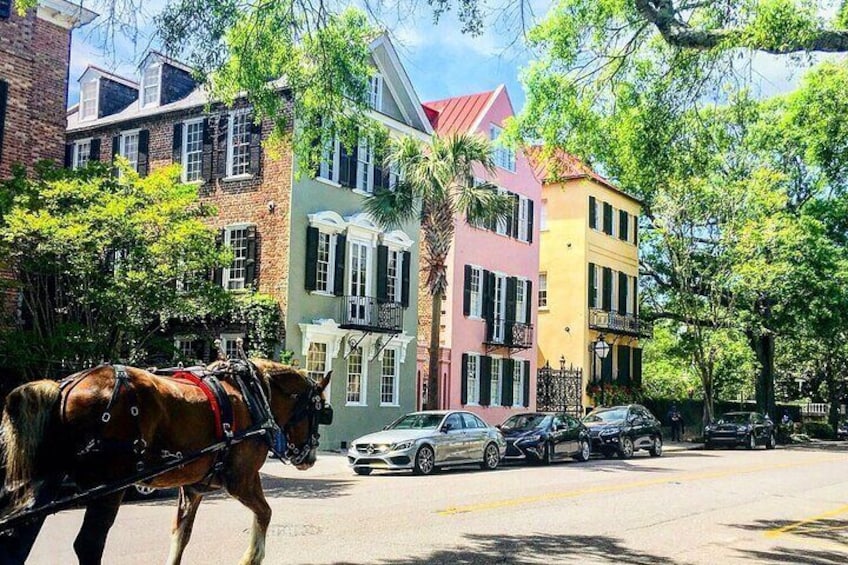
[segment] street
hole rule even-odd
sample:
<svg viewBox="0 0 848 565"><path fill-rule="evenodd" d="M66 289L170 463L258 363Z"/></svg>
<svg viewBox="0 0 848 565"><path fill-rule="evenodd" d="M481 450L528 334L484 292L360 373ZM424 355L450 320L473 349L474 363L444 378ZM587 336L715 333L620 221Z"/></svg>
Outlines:
<svg viewBox="0 0 848 565"><path fill-rule="evenodd" d="M848 556L848 445L828 443L825 447L714 451L669 449L659 460L641 452L629 461L594 459L584 464L571 462L545 467L508 465L491 473L468 469L448 470L430 477L378 473L365 477L354 476L340 455L323 454L314 468L304 473L271 461L263 468L266 493L274 512L267 542L266 563L381 563L407 564L444 563L632 563L649 564L720 563L777 563L844 564ZM106 546L105 564L148 564L165 562L175 505L172 497L127 504L121 510ZM235 501L218 493L203 500L183 563L237 563L248 542L250 513ZM66 564L76 562L71 545L83 517L80 510L49 517L28 564Z"/></svg>

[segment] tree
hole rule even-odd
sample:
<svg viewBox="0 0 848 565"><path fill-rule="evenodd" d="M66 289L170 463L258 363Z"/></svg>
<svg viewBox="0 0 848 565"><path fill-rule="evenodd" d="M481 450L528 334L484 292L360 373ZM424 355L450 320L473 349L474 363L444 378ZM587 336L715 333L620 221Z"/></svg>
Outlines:
<svg viewBox="0 0 848 565"><path fill-rule="evenodd" d="M474 168L479 168L488 173L495 173L489 140L477 135L453 134L444 137L436 135L426 144L409 136L392 142L387 157L388 165L399 167L401 180L394 190L378 192L364 204L366 209L380 224L396 227L420 214L423 243L422 250L421 269L426 278L425 285L432 301L429 349L428 391L428 408L439 408L439 358L442 303L449 283L447 275L448 259L458 221L484 222L506 217L510 213L512 205L509 199L500 195L488 184L477 186L472 182Z"/></svg>

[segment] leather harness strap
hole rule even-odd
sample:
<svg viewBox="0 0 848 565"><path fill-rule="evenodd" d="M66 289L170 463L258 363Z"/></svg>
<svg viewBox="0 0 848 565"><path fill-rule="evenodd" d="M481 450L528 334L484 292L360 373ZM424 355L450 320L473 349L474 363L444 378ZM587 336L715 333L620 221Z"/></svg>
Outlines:
<svg viewBox="0 0 848 565"><path fill-rule="evenodd" d="M187 381L199 387L206 397L214 416L216 439L221 440L235 432L235 423L231 404L228 396L220 383L215 377L207 376L201 377L190 371L178 371L168 376L175 379Z"/></svg>

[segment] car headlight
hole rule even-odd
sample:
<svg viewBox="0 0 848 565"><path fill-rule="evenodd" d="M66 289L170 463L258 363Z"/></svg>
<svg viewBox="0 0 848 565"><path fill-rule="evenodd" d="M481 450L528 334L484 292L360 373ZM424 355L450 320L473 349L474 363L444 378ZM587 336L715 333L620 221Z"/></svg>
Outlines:
<svg viewBox="0 0 848 565"><path fill-rule="evenodd" d="M392 451L406 450L413 446L415 442L414 440L410 440L397 443L392 446Z"/></svg>
<svg viewBox="0 0 848 565"><path fill-rule="evenodd" d="M607 437L619 434L619 430L615 429L605 429L600 431L600 435L603 436Z"/></svg>
<svg viewBox="0 0 848 565"><path fill-rule="evenodd" d="M748 426L743 425L739 425L737 428L737 431L741 433L745 433L748 432Z"/></svg>
<svg viewBox="0 0 848 565"><path fill-rule="evenodd" d="M521 442L531 443L540 441L543 437L539 434L535 434L527 436L526 436L520 439Z"/></svg>
<svg viewBox="0 0 848 565"><path fill-rule="evenodd" d="M713 426L711 425L706 425L704 429L705 432L707 433L713 431Z"/></svg>

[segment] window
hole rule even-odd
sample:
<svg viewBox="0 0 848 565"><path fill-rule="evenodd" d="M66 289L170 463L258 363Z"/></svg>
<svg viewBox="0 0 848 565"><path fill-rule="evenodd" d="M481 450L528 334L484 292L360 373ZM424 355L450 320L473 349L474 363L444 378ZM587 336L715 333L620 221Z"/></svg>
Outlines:
<svg viewBox="0 0 848 565"><path fill-rule="evenodd" d="M336 235L327 233L319 232L318 237L318 250L317 261L316 284L316 291L324 293L332 294L334 289L334 272L336 239Z"/></svg>
<svg viewBox="0 0 848 565"><path fill-rule="evenodd" d="M184 164L183 175L183 182L190 182L201 181L201 168L203 148L203 119L190 121L184 124L182 156L182 163Z"/></svg>
<svg viewBox="0 0 848 565"><path fill-rule="evenodd" d="M491 406L501 406L501 375L503 362L501 358L497 357L491 357Z"/></svg>
<svg viewBox="0 0 848 565"><path fill-rule="evenodd" d="M538 282L539 284L538 294L538 298L539 308L548 308L547 293L547 273L540 273Z"/></svg>
<svg viewBox="0 0 848 565"><path fill-rule="evenodd" d="M495 274L494 279L495 283L494 290L494 320L490 321L493 325L493 331L492 338L495 343L502 343L505 338L506 293L507 279L505 275L499 274Z"/></svg>
<svg viewBox="0 0 848 565"><path fill-rule="evenodd" d="M360 138L358 142L357 157L357 171L356 188L361 191L368 193L373 193L374 187L373 170L373 149L368 142L367 138Z"/></svg>
<svg viewBox="0 0 848 565"><path fill-rule="evenodd" d="M479 388L480 366L480 356L476 354L468 354L467 359L467 403L470 404L475 405L479 404Z"/></svg>
<svg viewBox="0 0 848 565"><path fill-rule="evenodd" d="M91 139L78 141L74 144L72 165L73 169L77 169L84 168L90 160L91 146Z"/></svg>
<svg viewBox="0 0 848 565"><path fill-rule="evenodd" d="M369 277L371 251L370 244L360 241L351 240L349 244L348 283L348 296L349 320L354 323L369 324L373 309L369 307L368 293L370 276Z"/></svg>
<svg viewBox="0 0 848 565"><path fill-rule="evenodd" d="M142 107L154 106L159 104L160 96L161 72L161 65L155 64L149 66L144 70L142 78Z"/></svg>
<svg viewBox="0 0 848 565"><path fill-rule="evenodd" d="M85 83L81 86L80 103L80 114L82 120L86 120L93 119L97 117L98 80L92 80Z"/></svg>
<svg viewBox="0 0 848 565"><path fill-rule="evenodd" d="M508 218L500 217L496 219L495 228L495 232L500 235L507 235L507 226L512 223ZM502 189L498 189L498 191L502 196L507 194L507 191Z"/></svg>
<svg viewBox="0 0 848 565"><path fill-rule="evenodd" d="M541 202L540 219L540 231L548 230L547 223L548 219L547 218L547 200L543 199Z"/></svg>
<svg viewBox="0 0 848 565"><path fill-rule="evenodd" d="M515 157L515 151L497 143L502 133L502 128L493 124L490 127L490 139L494 145L493 158L495 165L508 171L515 172L516 168Z"/></svg>
<svg viewBox="0 0 848 565"><path fill-rule="evenodd" d="M624 294L625 300L625 312L620 312L623 314L632 314L632 297L631 299L632 291L632 277L627 276L623 276L622 280L625 284Z"/></svg>
<svg viewBox="0 0 848 565"><path fill-rule="evenodd" d="M469 315L473 317L482 318L482 314L483 292L482 294L483 278L482 269L475 267L471 267L469 286L470 284L470 311Z"/></svg>
<svg viewBox="0 0 848 565"><path fill-rule="evenodd" d="M393 406L398 404L398 357L396 349L384 349L381 365L381 405L391 405Z"/></svg>
<svg viewBox="0 0 848 565"><path fill-rule="evenodd" d="M319 177L337 183L339 179L339 174L338 176L340 153L340 144L339 140L334 138L328 147L324 151L321 162L319 166Z"/></svg>
<svg viewBox="0 0 848 565"><path fill-rule="evenodd" d="M529 223L528 219L529 213L529 200L524 197L519 197L519 207L518 230L517 238L521 241L525 242L529 242Z"/></svg>
<svg viewBox="0 0 848 565"><path fill-rule="evenodd" d="M369 78L369 104L371 108L378 111L382 111L382 90L383 80L381 75L377 74Z"/></svg>
<svg viewBox="0 0 848 565"><path fill-rule="evenodd" d="M220 336L221 344L221 348L229 359L239 358L238 345L238 340L245 337L241 334L223 334Z"/></svg>
<svg viewBox="0 0 848 565"><path fill-rule="evenodd" d="M388 301L397 303L401 302L401 266L403 258L403 253L397 250L389 249L387 255L387 284L386 288Z"/></svg>
<svg viewBox="0 0 848 565"><path fill-rule="evenodd" d="M527 281L519 278L516 283L516 310L515 321L519 323L527 323L530 321L526 320L527 308Z"/></svg>
<svg viewBox="0 0 848 565"><path fill-rule="evenodd" d="M227 177L235 177L248 175L250 170L250 112L241 110L230 113L229 120L227 163Z"/></svg>
<svg viewBox="0 0 848 565"><path fill-rule="evenodd" d="M121 134L119 151L121 156L127 159L132 169L137 171L138 167L139 131L134 131L132 132L126 132Z"/></svg>
<svg viewBox="0 0 848 565"><path fill-rule="evenodd" d="M593 296L594 298L592 306L594 308L600 308L602 301L602 268L596 264L591 267L594 269L593 288Z"/></svg>
<svg viewBox="0 0 848 565"><path fill-rule="evenodd" d="M248 230L247 226L226 227L225 232L224 243L232 249L233 255L233 260L230 266L223 269L223 275L222 280L224 288L230 290L240 290L245 288L246 269L248 245Z"/></svg>
<svg viewBox="0 0 848 565"><path fill-rule="evenodd" d="M595 219L595 224L591 227L594 229L600 231L602 222L603 214L603 204L600 200L594 199L594 203L595 213L594 217Z"/></svg>
<svg viewBox="0 0 848 565"><path fill-rule="evenodd" d="M308 348L306 362L306 370L309 377L316 381L322 379L325 375L327 371L327 344L320 342L311 342Z"/></svg>
<svg viewBox="0 0 848 565"><path fill-rule="evenodd" d="M524 369L525 365L523 360L517 359L514 362L513 385L513 406L523 406L524 404L523 393L524 389L523 385L525 376L524 375Z"/></svg>
<svg viewBox="0 0 848 565"><path fill-rule="evenodd" d="M350 352L347 362L347 391L346 400L348 405L365 405L364 401L363 364L363 356L361 347L357 347Z"/></svg>
<svg viewBox="0 0 848 565"><path fill-rule="evenodd" d="M187 337L176 337L174 341L174 348L178 359L191 362L198 361L197 349L196 348L197 342Z"/></svg>

